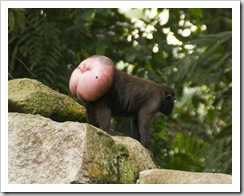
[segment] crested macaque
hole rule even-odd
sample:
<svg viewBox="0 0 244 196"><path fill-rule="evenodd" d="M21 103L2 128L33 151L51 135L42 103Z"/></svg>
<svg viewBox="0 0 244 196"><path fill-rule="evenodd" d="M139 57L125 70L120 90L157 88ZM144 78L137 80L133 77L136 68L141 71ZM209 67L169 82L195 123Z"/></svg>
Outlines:
<svg viewBox="0 0 244 196"><path fill-rule="evenodd" d="M172 114L175 98L175 94L173 90L165 85L160 84L144 79L132 76L116 69L112 60L104 56L95 55L88 58L81 62L79 66L74 70L71 76L69 86L72 95L83 101L84 104L87 111L87 117L88 123L102 129L108 133L110 129L110 121L111 117L131 117L132 137L138 140L143 146L149 149L149 142L150 138L149 127L150 122L156 113L160 112L166 115Z"/></svg>

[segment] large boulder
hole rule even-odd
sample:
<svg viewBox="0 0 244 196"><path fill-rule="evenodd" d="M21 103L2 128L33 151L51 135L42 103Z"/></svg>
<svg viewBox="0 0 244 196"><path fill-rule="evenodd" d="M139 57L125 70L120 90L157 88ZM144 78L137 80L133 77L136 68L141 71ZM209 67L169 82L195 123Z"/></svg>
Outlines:
<svg viewBox="0 0 244 196"><path fill-rule="evenodd" d="M150 184L228 184L232 183L232 176L224 174L199 173L171 170L157 169L148 152L139 142L129 137L116 136L112 136L103 131L92 126L81 122L85 122L86 116L84 108L69 97L61 94L55 91L35 80L27 79L17 79L9 81L8 98L9 114L8 121L8 175L9 183L28 184L32 183L47 184L60 183L58 184L81 183L127 183Z"/></svg>
<svg viewBox="0 0 244 196"><path fill-rule="evenodd" d="M84 107L83 107L77 103L69 97L51 89L40 82L36 80L23 78L25 79L20 79L10 80L8 83L8 108L9 112L15 112L35 114L39 114L43 116L47 117L59 122L67 121L71 121L86 122L86 115Z"/></svg>
<svg viewBox="0 0 244 196"><path fill-rule="evenodd" d="M147 169L156 168L146 149L140 145L137 141L127 137L121 138L117 136L113 137L103 131L84 123L72 122L67 122L59 123L38 115L15 113L9 113L8 122L8 161L9 165L8 170L9 183L24 183L28 184L32 183L49 184L57 183L61 184L76 183L135 183L139 175L139 172Z"/></svg>
<svg viewBox="0 0 244 196"><path fill-rule="evenodd" d="M230 175L225 174L209 173L202 173L190 172L173 170L159 169L151 169L153 170L148 170L140 172L140 176L137 182L139 184L231 184L232 182L232 176Z"/></svg>

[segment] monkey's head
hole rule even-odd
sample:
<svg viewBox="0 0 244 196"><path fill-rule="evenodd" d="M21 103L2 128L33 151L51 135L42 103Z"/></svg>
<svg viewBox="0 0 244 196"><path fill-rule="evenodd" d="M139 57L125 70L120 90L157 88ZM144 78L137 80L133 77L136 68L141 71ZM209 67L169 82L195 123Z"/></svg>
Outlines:
<svg viewBox="0 0 244 196"><path fill-rule="evenodd" d="M162 90L163 88L164 94L165 96L163 102L162 100L162 104L160 108L160 112L161 112L166 115L170 115L172 112L174 105L175 100L176 100L174 91L170 88L164 85L162 85Z"/></svg>

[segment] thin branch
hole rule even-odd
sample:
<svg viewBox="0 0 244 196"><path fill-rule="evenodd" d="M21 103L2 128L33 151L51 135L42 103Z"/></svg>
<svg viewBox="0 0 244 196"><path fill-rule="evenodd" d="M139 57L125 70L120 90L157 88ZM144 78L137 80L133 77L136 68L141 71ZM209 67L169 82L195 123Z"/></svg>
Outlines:
<svg viewBox="0 0 244 196"><path fill-rule="evenodd" d="M34 78L37 78L37 76L33 73L31 71L23 61L17 57L10 53L8 54L10 55L17 59L25 68Z"/></svg>

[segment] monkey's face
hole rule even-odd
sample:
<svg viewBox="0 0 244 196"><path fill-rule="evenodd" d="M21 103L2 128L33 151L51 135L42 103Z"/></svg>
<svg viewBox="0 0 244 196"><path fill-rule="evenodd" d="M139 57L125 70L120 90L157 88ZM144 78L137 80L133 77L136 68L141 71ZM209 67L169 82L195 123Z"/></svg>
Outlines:
<svg viewBox="0 0 244 196"><path fill-rule="evenodd" d="M170 115L172 112L174 105L175 100L176 100L174 91L171 89L167 87L164 87L165 97L164 96L164 101L162 101L162 104L160 108L160 112L161 112L166 115Z"/></svg>

